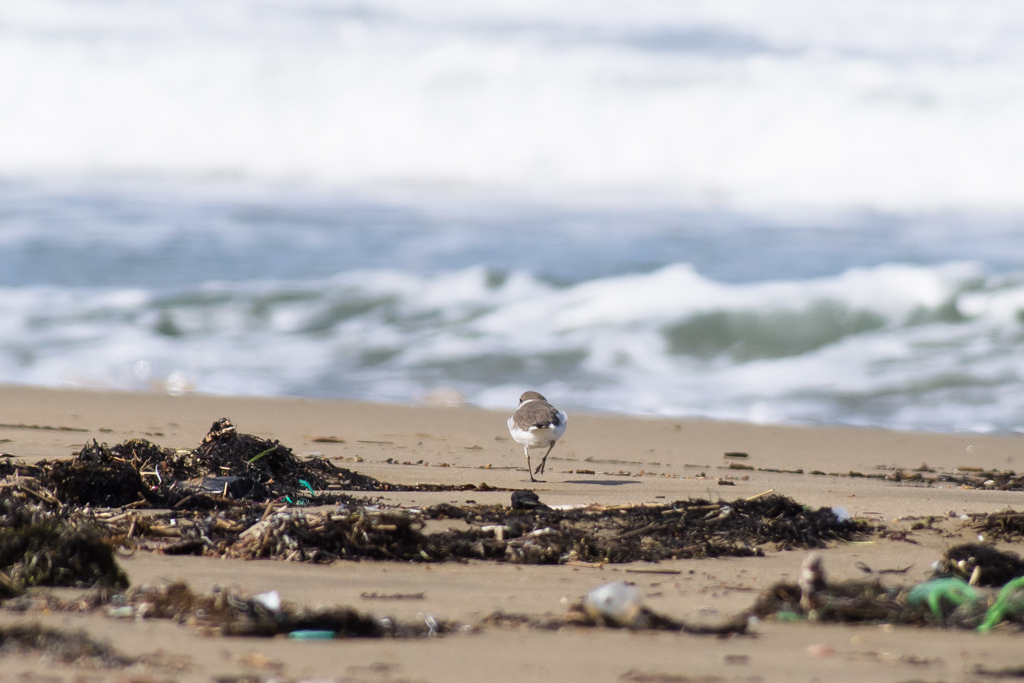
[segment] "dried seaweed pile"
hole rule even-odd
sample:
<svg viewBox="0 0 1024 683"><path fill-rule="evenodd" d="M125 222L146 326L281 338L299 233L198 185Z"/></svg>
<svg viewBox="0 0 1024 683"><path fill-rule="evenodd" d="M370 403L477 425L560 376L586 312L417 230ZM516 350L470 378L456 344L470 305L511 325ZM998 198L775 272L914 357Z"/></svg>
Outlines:
<svg viewBox="0 0 1024 683"><path fill-rule="evenodd" d="M40 462L32 465L0 461L0 490L17 492L50 505L109 507L135 506L209 508L233 504L239 500L261 501L284 497L296 503L320 493L322 502L331 502L330 492L401 490L407 488L386 483L335 465L324 459L299 460L284 444L239 432L229 420L220 418L195 450L163 448L144 439L134 439L112 446L90 442L72 459Z"/></svg>
<svg viewBox="0 0 1024 683"><path fill-rule="evenodd" d="M424 524L419 516L400 511L368 512L364 509L340 513L306 514L299 510L292 509L280 512L254 524L237 536L237 540L224 552L228 556L248 559L267 558L315 562L332 561L338 559L360 559L418 561L448 560L449 554L431 554L430 539L421 532Z"/></svg>
<svg viewBox="0 0 1024 683"><path fill-rule="evenodd" d="M573 560L606 562L655 561L674 558L694 558L760 555L766 545L774 549L821 548L830 540L850 540L871 529L868 525L851 519L840 521L829 508L808 509L785 496L767 495L725 503L694 499L658 506L624 506L611 508L566 510L539 509L527 512L493 506L476 510L445 505L429 508L423 513L430 518L453 517L481 525L480 532L449 532L445 538L436 538L458 557L500 557L513 562L544 564Z"/></svg>
<svg viewBox="0 0 1024 683"><path fill-rule="evenodd" d="M884 480L889 482L918 483L930 486L937 484L953 484L963 488L1008 491L1024 491L1024 473L1019 474L1012 470L988 470L978 467L959 467L950 472L939 472L923 463L920 467L911 470L895 469L886 473L865 473L857 471L839 472L827 472L820 470L812 470L805 473L810 475ZM796 474L805 474L803 469L791 470L767 467L760 467L734 462L718 468L725 470L746 470L762 472Z"/></svg>
<svg viewBox="0 0 1024 683"><path fill-rule="evenodd" d="M43 627L37 624L14 624L0 626L0 655L35 653L39 653L66 664L73 663L81 664L86 663L92 668L110 668L130 666L137 661L104 644L93 639L84 631L67 631Z"/></svg>
<svg viewBox="0 0 1024 683"><path fill-rule="evenodd" d="M1006 491L1019 491L1024 490L1024 473L1018 474L1011 470L985 470L981 468L959 468L953 473L941 473L925 479L930 482L952 483L967 488L973 488ZM904 476L898 480L905 481L913 480L915 476ZM917 478L922 477L918 473Z"/></svg>
<svg viewBox="0 0 1024 683"><path fill-rule="evenodd" d="M999 550L990 545L978 543L967 543L950 547L939 562L935 572L937 577L950 576L970 581L972 585L1001 587L1018 577L1024 576L1024 561L1015 553Z"/></svg>
<svg viewBox="0 0 1024 683"><path fill-rule="evenodd" d="M66 600L51 595L27 596L10 601L6 606L8 610L28 614L39 612L90 612L105 611L108 616L120 619L166 619L195 628L205 635L253 637L267 637L298 632L329 632L338 638L413 638L439 635L456 631L459 625L428 616L420 620L407 621L370 615L345 606L308 608L280 602L276 595L271 601L264 596L250 596L234 588L218 589L206 594L195 593L185 582L179 581L158 587L139 587L115 594L93 592L84 599Z"/></svg>
<svg viewBox="0 0 1024 683"><path fill-rule="evenodd" d="M569 605L566 615L551 617L536 617L531 615L498 611L486 616L474 626L474 630L480 630L488 626L511 628L522 627L541 630L558 630L565 627L600 627L623 628L633 631L666 631L687 633L693 635L716 635L720 636L746 633L749 621L748 615L742 614L726 619L714 624L702 624L692 623L665 615L641 606L636 618L627 625L612 622L595 615L588 614L582 602Z"/></svg>
<svg viewBox="0 0 1024 683"><path fill-rule="evenodd" d="M301 508L248 508L212 515L180 512L144 516L132 511L101 522L116 541L127 544L140 537L143 548L171 553L189 553L250 559L265 558L326 563L337 559L419 561L478 559L527 564L555 564L569 561L606 562L656 561L665 559L760 555L765 549L820 548L829 540L851 540L871 530L867 524L853 520L839 520L830 509L809 510L787 497L773 495L719 504L697 499L656 506L628 506L566 510L539 509L526 511L499 506L470 506L438 505L421 511L383 510L354 503L350 507L310 512ZM468 523L468 527L427 534L423 531L426 519L459 519Z"/></svg>
<svg viewBox="0 0 1024 683"><path fill-rule="evenodd" d="M28 586L69 586L82 587L103 586L115 588L128 587L127 577L117 564L111 546L101 535L97 528L86 521L73 519L64 514L50 512L37 506L27 505L13 498L0 500L0 598L21 593Z"/></svg>
<svg viewBox="0 0 1024 683"><path fill-rule="evenodd" d="M230 475L242 478L247 483L252 481L252 491L235 496L263 500L273 497L304 495L311 488L317 490L346 490L369 491L395 490L395 486L336 466L326 459L318 458L300 461L287 446L252 435L239 433L228 419L217 420L192 456L196 466L205 476Z"/></svg>
<svg viewBox="0 0 1024 683"><path fill-rule="evenodd" d="M972 515L969 524L977 532L990 539L998 539L1013 540L1020 537L1024 537L1024 513L1010 509L987 514L983 513Z"/></svg>

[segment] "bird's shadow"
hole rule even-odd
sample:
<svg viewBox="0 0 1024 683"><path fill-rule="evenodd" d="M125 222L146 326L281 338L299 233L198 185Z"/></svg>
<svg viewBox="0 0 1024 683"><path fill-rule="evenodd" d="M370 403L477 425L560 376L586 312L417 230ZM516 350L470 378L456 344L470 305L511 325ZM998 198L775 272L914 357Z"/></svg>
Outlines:
<svg viewBox="0 0 1024 683"><path fill-rule="evenodd" d="M642 483L637 481L605 480L566 480L560 483L577 484L585 484L607 486L615 486Z"/></svg>

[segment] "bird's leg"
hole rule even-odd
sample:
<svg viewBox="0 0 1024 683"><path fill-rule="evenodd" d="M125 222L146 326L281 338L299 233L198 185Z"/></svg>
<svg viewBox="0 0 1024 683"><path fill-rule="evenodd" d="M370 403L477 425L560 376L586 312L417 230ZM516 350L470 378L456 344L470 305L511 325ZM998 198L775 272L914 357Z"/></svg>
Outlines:
<svg viewBox="0 0 1024 683"><path fill-rule="evenodd" d="M556 442L552 441L547 452L546 453L536 471L538 473L544 474L546 460Z"/></svg>
<svg viewBox="0 0 1024 683"><path fill-rule="evenodd" d="M536 481L533 475L530 456L528 447L524 446L524 453L525 453L528 465L528 474L529 472L531 483Z"/></svg>

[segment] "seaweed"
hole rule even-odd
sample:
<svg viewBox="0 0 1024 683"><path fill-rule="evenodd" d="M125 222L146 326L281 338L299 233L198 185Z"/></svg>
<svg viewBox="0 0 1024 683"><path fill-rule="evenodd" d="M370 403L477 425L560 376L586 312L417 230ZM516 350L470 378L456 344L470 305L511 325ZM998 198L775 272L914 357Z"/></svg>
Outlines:
<svg viewBox="0 0 1024 683"><path fill-rule="evenodd" d="M440 635L458 630L459 625L427 615L419 619L405 621L388 617L379 617L345 606L310 608L276 600L276 604L260 596L251 596L235 588L215 588L209 593L195 593L185 581L176 581L165 585L135 587L120 593L92 593L85 599L66 600L52 595L26 596L10 602L8 609L24 613L47 612L104 612L111 618L140 620L149 619L165 619L194 628L204 635L244 637L270 637L298 632L330 632L335 638L413 638Z"/></svg>
<svg viewBox="0 0 1024 683"><path fill-rule="evenodd" d="M772 618L784 621L811 619L818 621L845 623L868 622L925 625L929 623L927 608L909 608L903 588L884 586L879 580L849 580L828 583L819 599L821 605L815 609L806 609L802 603L802 590L796 582L779 582L766 589L760 594L751 610L751 614L762 619Z"/></svg>
<svg viewBox="0 0 1024 683"><path fill-rule="evenodd" d="M37 498L51 505L110 507L136 506L199 509L211 509L233 505L242 500L260 502L272 499L303 500L320 491L321 502L333 502L341 491L389 491L406 489L336 466L322 458L304 460L295 456L291 449L276 441L238 432L230 420L223 418L214 422L209 432L195 450L165 448L143 439L131 439L113 446L93 440L83 446L74 458L50 461L44 460L34 464L0 462L4 486Z"/></svg>
<svg viewBox="0 0 1024 683"><path fill-rule="evenodd" d="M1012 509L1008 509L997 512L976 514L972 515L969 524L974 530L993 540L998 539L1011 540L1024 535L1024 514Z"/></svg>
<svg viewBox="0 0 1024 683"><path fill-rule="evenodd" d="M978 543L967 543L951 547L944 554L936 570L936 576L952 576L970 580L972 585L987 586L1002 586L1019 577L1024 576L1024 561L1015 553L999 550L990 545Z"/></svg>
<svg viewBox="0 0 1024 683"><path fill-rule="evenodd" d="M83 598L65 599L52 595L24 596L8 604L8 609L25 614L45 612L105 613L109 618L135 620L164 619L193 628L203 635L234 637L273 637L287 634L293 637L326 638L420 638L479 631L487 627L524 627L543 630L557 630L567 627L620 627L588 613L581 601L570 605L565 615L536 617L523 614L491 613L472 626L423 614L411 620L370 614L345 606L311 608L280 601L276 594L249 595L234 587L214 587L210 593L195 593L184 580L163 585L136 587L122 593L91 593ZM718 624L695 624L675 619L642 607L637 619L625 628L636 631L671 631L702 635L728 635L745 633L748 621L745 613L728 618Z"/></svg>
<svg viewBox="0 0 1024 683"><path fill-rule="evenodd" d="M297 504L346 502L345 492L504 490L486 485L449 485L427 484L408 486L393 484L338 466L323 458L299 459L290 448L277 441L239 432L226 417L216 421L196 449L169 449L143 439L131 439L113 446L93 440L83 446L74 458L26 464L0 460L0 489L16 490L24 497L32 497L51 506L146 507L203 510L220 509L245 503L281 500Z"/></svg>
<svg viewBox="0 0 1024 683"><path fill-rule="evenodd" d="M762 555L765 549L822 548L831 540L851 540L871 529L867 524L850 519L840 521L828 507L813 511L785 496L772 495L714 503L698 498L669 504L562 510L539 508L528 512L497 506L481 507L453 513L452 506L436 506L423 510L426 518L460 517L482 527L476 530L440 533L432 537L435 554L439 547L462 558L504 556L508 561L533 564L549 564L573 560L599 562L657 561L667 559ZM483 527L497 527L487 532Z"/></svg>
<svg viewBox="0 0 1024 683"><path fill-rule="evenodd" d="M147 490L137 469L130 464L117 459L114 453L94 443L85 446L75 459L50 462L42 461L38 465L41 471L37 479L40 485L53 492L54 497L64 505L108 507L120 507L146 499Z"/></svg>
<svg viewBox="0 0 1024 683"><path fill-rule="evenodd" d="M210 430L192 456L199 474L207 476L230 474L253 482L253 492L248 496L255 500L265 500L269 497L296 496L309 489L301 483L305 480L313 489L324 490L331 488L366 491L389 490L389 486L370 477L339 468L323 458L307 460L299 460L290 449L276 440L268 440L252 435L239 433L230 420L223 418L214 422Z"/></svg>
<svg viewBox="0 0 1024 683"><path fill-rule="evenodd" d="M174 512L144 516L138 513L123 514L108 525L108 535L127 545L132 537L142 537L141 547L169 553L196 552L204 555L314 562L329 562L340 559L424 562L477 559L524 564L554 564L575 561L619 563L670 559L762 555L765 549L821 548L830 540L854 540L872 528L856 520L839 520L830 509L809 510L787 497L776 495L716 504L698 498L659 506L592 507L573 510L536 509L528 512L498 505L436 505L420 511L376 508L354 500L345 508L313 511L291 507L245 508L207 516ZM458 518L470 524L469 529L451 529L429 534L424 532L426 519Z"/></svg>
<svg viewBox="0 0 1024 683"><path fill-rule="evenodd" d="M103 536L98 528L84 519L72 520L65 514L56 513L9 498L0 502L0 578L0 597L15 595L32 586L52 586L124 588L128 586L128 579L115 560L113 548Z"/></svg>
<svg viewBox="0 0 1024 683"><path fill-rule="evenodd" d="M77 663L89 663L92 667L119 668L133 665L137 660L124 654L107 644L94 640L85 630L69 631L45 627L38 624L9 624L0 626L0 654L21 654L34 652L47 655L64 664Z"/></svg>

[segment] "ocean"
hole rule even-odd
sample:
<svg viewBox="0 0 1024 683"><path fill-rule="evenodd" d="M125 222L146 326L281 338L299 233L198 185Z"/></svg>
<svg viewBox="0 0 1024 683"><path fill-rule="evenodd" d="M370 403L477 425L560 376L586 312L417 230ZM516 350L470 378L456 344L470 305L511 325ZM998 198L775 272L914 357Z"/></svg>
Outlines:
<svg viewBox="0 0 1024 683"><path fill-rule="evenodd" d="M0 1L0 383L242 395L328 397L410 403L460 402L510 410L524 389L538 390L565 409L787 424L841 424L944 431L1024 431L1024 60L1024 8L1008 0L585 2L246 0L159 2L152 0Z"/></svg>

